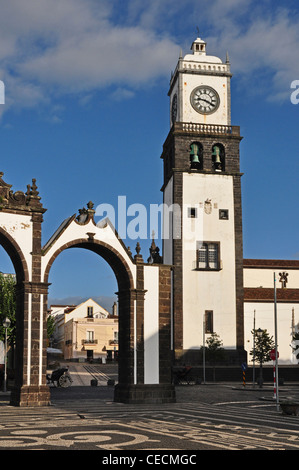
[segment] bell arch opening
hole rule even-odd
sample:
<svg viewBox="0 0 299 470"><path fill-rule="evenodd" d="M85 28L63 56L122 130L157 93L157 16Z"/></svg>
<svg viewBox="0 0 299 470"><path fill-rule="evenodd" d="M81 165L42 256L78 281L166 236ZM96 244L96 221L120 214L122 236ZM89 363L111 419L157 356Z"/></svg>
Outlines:
<svg viewBox="0 0 299 470"><path fill-rule="evenodd" d="M106 270L110 267L115 278L115 285L117 288L115 292L118 303L118 382L121 383L133 382L134 378L133 365L133 331L132 316L134 308L134 284L132 275L126 262L118 252L106 244L95 240L86 242L86 239L79 239L69 243L59 248L53 255L49 261L45 271L44 282L47 283L55 282L51 276L55 266L55 260L59 261L59 256L72 251L72 260L76 260L75 248L81 255L85 250L93 253L98 256L107 263ZM66 258L62 262L68 262Z"/></svg>
<svg viewBox="0 0 299 470"><path fill-rule="evenodd" d="M14 239L0 227L0 245L5 253L4 255L5 267L13 268L14 272L8 274L15 274L16 281L15 282L15 318L10 320L12 321L11 325L15 330L15 343L8 347L12 346L8 367L13 370L13 375L14 387L17 384L21 385L23 380L24 356L23 352L26 341L24 330L25 289L24 284L29 281L29 274L27 264L21 249ZM3 317L6 317L6 312L3 312ZM1 322L5 319L1 317ZM3 269L1 265L0 272ZM16 325L12 325L14 321Z"/></svg>
<svg viewBox="0 0 299 470"><path fill-rule="evenodd" d="M28 267L21 249L12 237L0 227L0 244L9 257L14 268L16 276L16 284L21 285L24 281L28 281L29 279Z"/></svg>

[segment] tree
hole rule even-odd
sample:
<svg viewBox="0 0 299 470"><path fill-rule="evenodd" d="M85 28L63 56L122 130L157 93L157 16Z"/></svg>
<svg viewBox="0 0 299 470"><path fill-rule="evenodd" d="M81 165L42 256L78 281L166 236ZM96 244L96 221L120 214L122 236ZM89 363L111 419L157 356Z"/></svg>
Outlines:
<svg viewBox="0 0 299 470"><path fill-rule="evenodd" d="M206 341L207 346L205 350L206 356L207 361L211 362L213 365L213 379L215 382L215 366L216 362L221 361L224 357L224 348L222 347L223 343L218 334L214 332L213 332Z"/></svg>
<svg viewBox="0 0 299 470"><path fill-rule="evenodd" d="M252 334L254 335L254 348L250 351L250 355L252 355L253 359L260 363L260 368L260 379L259 377L260 386L262 386L262 364L271 360L270 356L270 352L275 346L272 335L271 338L266 329L262 330L258 330L252 330Z"/></svg>
<svg viewBox="0 0 299 470"><path fill-rule="evenodd" d="M8 341L10 345L15 344L16 336L16 283L15 276L11 274L6 274L0 273L0 340L4 340L5 334L5 329L3 326L4 319L7 317L10 319L11 323L8 329ZM49 316L47 320L47 337L50 339L53 334L54 330L54 317Z"/></svg>
<svg viewBox="0 0 299 470"><path fill-rule="evenodd" d="M16 285L15 276L8 274L7 276L0 272L0 339L3 340L5 336L5 328L3 327L3 323L6 317L8 317L11 323L8 329L8 340L11 345L15 343L16 323Z"/></svg>
<svg viewBox="0 0 299 470"><path fill-rule="evenodd" d="M53 316L54 315L49 314L47 318L47 337L50 341L53 337L55 328L55 320Z"/></svg>

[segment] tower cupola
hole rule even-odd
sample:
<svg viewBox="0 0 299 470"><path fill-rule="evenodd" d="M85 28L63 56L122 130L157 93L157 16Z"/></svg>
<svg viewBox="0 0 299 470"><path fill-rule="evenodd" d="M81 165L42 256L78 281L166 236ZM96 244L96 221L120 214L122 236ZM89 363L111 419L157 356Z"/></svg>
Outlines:
<svg viewBox="0 0 299 470"><path fill-rule="evenodd" d="M196 37L198 38L194 41L193 42L191 46L191 50L192 50L194 55L206 55L206 42L201 39L202 38Z"/></svg>

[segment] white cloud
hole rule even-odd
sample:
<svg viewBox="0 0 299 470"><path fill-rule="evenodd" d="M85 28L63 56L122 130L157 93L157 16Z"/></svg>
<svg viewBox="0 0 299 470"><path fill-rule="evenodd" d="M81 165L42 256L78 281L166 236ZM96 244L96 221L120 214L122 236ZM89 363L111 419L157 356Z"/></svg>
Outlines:
<svg viewBox="0 0 299 470"><path fill-rule="evenodd" d="M26 107L47 102L51 97L66 93L91 92L107 85L130 86L139 86L161 76L168 76L172 64L177 60L179 49L173 42L163 35L156 34L154 30L145 29L135 25L128 26L113 23L113 3L105 0L25 0L12 0L6 2L0 1L0 57L2 68L0 78L5 82L7 91L7 108L12 105L20 107Z"/></svg>
<svg viewBox="0 0 299 470"><path fill-rule="evenodd" d="M75 36L70 37L65 41L32 58L28 59L17 67L18 72L27 79L37 80L41 83L73 91L80 91L103 86L112 83L124 83L139 84L161 75L168 73L170 65L177 56L178 49L168 39L158 39L152 34L147 33L139 28L114 28L88 33L79 39Z"/></svg>
<svg viewBox="0 0 299 470"><path fill-rule="evenodd" d="M118 87L110 96L111 96L113 100L117 101L121 101L125 99L130 99L134 96L134 92L130 90L123 88Z"/></svg>
<svg viewBox="0 0 299 470"><path fill-rule="evenodd" d="M200 35L208 41L208 53L224 57L227 49L230 55L233 73L239 73L246 81L255 73L270 80L263 85L269 96L282 96L291 81L298 78L299 48L299 19L286 9L273 10L270 1L240 0L186 0L182 3L168 0L153 0L147 3L134 0L123 2L116 0L25 0L0 0L0 77L6 85L6 110L10 107L32 107L51 103L52 99L64 93L78 93L81 101L95 91L113 83L119 90L117 98L128 98L128 93L134 93L134 88L155 82L161 76L169 77L176 64L180 48L172 37L183 38L184 45L189 48L199 26Z"/></svg>
<svg viewBox="0 0 299 470"><path fill-rule="evenodd" d="M259 92L263 92L265 96L274 99L289 98L289 83L299 75L299 15L293 15L286 8L272 9L267 2L269 8L266 15L260 5L254 7L253 2L248 2L248 11L239 11L240 16L222 17L214 36L206 39L213 50L221 50L223 54L228 49L231 61L233 73L236 72L248 84L252 78L259 78L258 83ZM241 21L242 15L247 17L247 22Z"/></svg>

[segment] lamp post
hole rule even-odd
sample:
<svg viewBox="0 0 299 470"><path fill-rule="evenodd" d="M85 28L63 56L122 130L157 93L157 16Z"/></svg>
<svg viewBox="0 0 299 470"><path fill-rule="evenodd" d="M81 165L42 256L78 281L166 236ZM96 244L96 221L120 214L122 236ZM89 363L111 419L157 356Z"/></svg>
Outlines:
<svg viewBox="0 0 299 470"><path fill-rule="evenodd" d="M263 335L263 330L259 328L256 332L257 337L260 341L260 368L259 383L259 387L262 388L263 381L262 372L262 350L261 339Z"/></svg>
<svg viewBox="0 0 299 470"><path fill-rule="evenodd" d="M9 327L11 323L9 318L7 317L6 317L3 323L3 327L5 328L5 339L4 358L4 378L3 391L6 392L7 374L7 330Z"/></svg>

